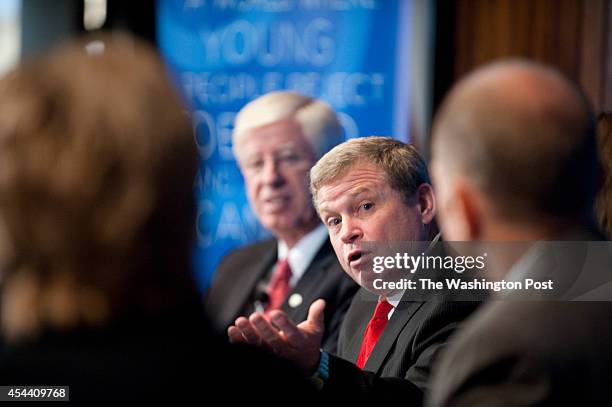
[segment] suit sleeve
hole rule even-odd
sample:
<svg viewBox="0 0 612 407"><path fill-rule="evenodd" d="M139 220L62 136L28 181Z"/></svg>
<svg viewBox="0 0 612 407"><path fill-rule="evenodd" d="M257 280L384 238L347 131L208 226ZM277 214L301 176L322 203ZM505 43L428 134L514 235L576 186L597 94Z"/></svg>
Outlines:
<svg viewBox="0 0 612 407"><path fill-rule="evenodd" d="M323 386L322 395L325 400L354 403L360 405L370 402L377 402L391 400L400 400L407 405L421 405L423 401L423 392L415 385L409 381L401 378L385 377L380 377L371 372L361 370L355 365L341 358L330 355L329 366L329 378Z"/></svg>
<svg viewBox="0 0 612 407"><path fill-rule="evenodd" d="M461 345L454 343L437 368L431 391L427 401L427 406L432 407L446 406L461 407L531 406L545 404L549 397L552 385L550 376L536 358L524 358L511 344L511 337L504 340L490 338L483 335L479 337L472 337L461 341ZM582 404L576 400L576 404L566 398L550 405L577 405Z"/></svg>

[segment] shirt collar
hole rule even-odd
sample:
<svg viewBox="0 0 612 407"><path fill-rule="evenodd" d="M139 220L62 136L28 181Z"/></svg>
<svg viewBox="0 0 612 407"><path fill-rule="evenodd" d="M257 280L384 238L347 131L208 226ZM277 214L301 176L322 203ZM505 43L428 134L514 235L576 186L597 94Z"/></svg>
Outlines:
<svg viewBox="0 0 612 407"><path fill-rule="evenodd" d="M400 302L403 295L404 295L405 291L406 290L402 290L388 297L387 300L394 308L396 308Z"/></svg>
<svg viewBox="0 0 612 407"><path fill-rule="evenodd" d="M299 240L295 246L289 250L287 245L284 241L278 240L278 259L288 258L289 265L292 272L290 283L294 287L306 270L325 241L328 237L328 233L326 227L321 224Z"/></svg>

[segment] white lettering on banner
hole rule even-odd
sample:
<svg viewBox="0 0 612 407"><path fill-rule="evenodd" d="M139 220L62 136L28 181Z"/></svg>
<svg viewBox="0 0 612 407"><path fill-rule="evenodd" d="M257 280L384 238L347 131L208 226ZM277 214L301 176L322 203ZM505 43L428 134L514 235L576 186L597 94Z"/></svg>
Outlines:
<svg viewBox="0 0 612 407"><path fill-rule="evenodd" d="M233 124L236 112L221 112L215 117L206 112L199 110L194 112L192 117L193 127L195 131L195 141L200 154L201 159L205 161L211 158L214 153L218 152L221 160L230 162L235 160L232 150L232 143L231 136L233 129ZM202 167L199 183L200 188L212 188L217 191L224 191L224 187L228 186L230 182L229 170L217 168L215 172L206 167ZM338 112L337 115L341 125L344 129L346 138L353 138L359 136L359 129L357 123L349 114L342 112Z"/></svg>
<svg viewBox="0 0 612 407"><path fill-rule="evenodd" d="M214 0L213 7L224 10L225 9L229 9L243 12L259 10L257 11L274 12L283 12L291 10L294 6L292 0Z"/></svg>
<svg viewBox="0 0 612 407"><path fill-rule="evenodd" d="M215 213L215 204L209 200L205 199L199 202L198 209L196 227L197 231L198 243L201 247L207 248L219 239L249 239L251 240L263 237L263 230L259 225L257 220L247 203L238 212L238 206L233 202L218 203L221 205L221 213L217 221L212 215ZM210 225L205 222L216 221L216 224Z"/></svg>
<svg viewBox="0 0 612 407"><path fill-rule="evenodd" d="M255 62L264 67L272 67L285 64L311 65L317 67L325 66L331 63L335 55L336 44L332 35L333 25L328 19L316 18L307 23L301 33L293 22L287 21L253 23L246 20L236 20L217 30L200 32L200 36L204 44L206 62L211 66L220 65L230 65L239 66Z"/></svg>
<svg viewBox="0 0 612 407"><path fill-rule="evenodd" d="M212 74L208 72L197 73L189 72L184 72L181 77L181 83L187 97L191 100L198 100L204 103L227 104L237 100L248 100L259 93L256 78L247 73L239 73L231 75L223 73L216 73Z"/></svg>
<svg viewBox="0 0 612 407"><path fill-rule="evenodd" d="M304 31L304 45L303 50L307 51L305 56L307 57L312 65L320 67L327 65L333 60L335 51L335 44L333 37L324 34L332 32L333 26L329 20L320 18L315 19L307 25Z"/></svg>
<svg viewBox="0 0 612 407"><path fill-rule="evenodd" d="M227 26L223 33L221 39L222 49L222 56L226 62L232 65L240 65L248 63L253 60L258 53L257 45L258 37L258 33L253 25L249 22L245 20L237 20ZM215 64L218 61L208 61Z"/></svg>
<svg viewBox="0 0 612 407"><path fill-rule="evenodd" d="M286 83L286 89L292 90L304 94L309 95L313 95L317 93L321 75L315 72L308 72L304 73L298 72L294 72L287 75L285 83Z"/></svg>
<svg viewBox="0 0 612 407"><path fill-rule="evenodd" d="M265 93L275 90L286 89L296 91L307 95L318 96L328 101L334 108L339 109L347 107L363 107L367 103L371 104L382 103L384 99L386 82L384 73L376 72L372 73L354 72L336 72L323 75L317 72L291 72L287 74L276 72L269 72L260 77L244 72L234 74L202 72L185 72L181 77L181 84L186 96L191 100L204 106L215 105L219 106L239 102L243 104Z"/></svg>
<svg viewBox="0 0 612 407"><path fill-rule="evenodd" d="M262 11L271 13L276 12L285 12L290 11L298 7L305 10L349 11L355 9L362 9L371 10L377 7L377 0L211 0L212 7L221 10L229 10L242 12L257 11ZM195 8L204 7L208 4L206 0L184 0L184 8Z"/></svg>
<svg viewBox="0 0 612 407"><path fill-rule="evenodd" d="M210 158L216 148L216 137L213 118L207 112L201 111L195 111L192 116L192 120L195 137L195 141L201 156L203 160Z"/></svg>
<svg viewBox="0 0 612 407"><path fill-rule="evenodd" d="M215 237L217 239L226 239L224 238L239 240L246 240L246 234L242 226L242 221L235 203L230 201L223 203Z"/></svg>
<svg viewBox="0 0 612 407"><path fill-rule="evenodd" d="M195 133L195 141L202 160L208 160L217 150L221 159L228 161L234 161L231 136L233 129L233 124L236 112L221 112L216 116L216 120L208 113L204 111L198 110L193 113L192 120ZM212 172L206 169L205 174L205 178L209 176ZM208 186L207 179L203 182Z"/></svg>
<svg viewBox="0 0 612 407"><path fill-rule="evenodd" d="M300 7L306 10L320 10L343 11L349 11L352 9L362 9L371 10L376 8L376 0L299 0Z"/></svg>
<svg viewBox="0 0 612 407"><path fill-rule="evenodd" d="M268 72L264 74L262 81L262 94L268 93L277 90L281 90L282 88L283 75L279 72Z"/></svg>
<svg viewBox="0 0 612 407"><path fill-rule="evenodd" d="M199 172L200 177L195 179L199 182L195 185L203 189L200 190L211 190L218 194L223 198L230 198L233 193L233 184L232 180L235 179L234 168L227 165L214 167L214 171L207 165L201 165L201 168Z"/></svg>
<svg viewBox="0 0 612 407"><path fill-rule="evenodd" d="M347 106L364 106L367 98L372 102L381 101L383 97L384 75L379 73L368 74L360 73L335 72L327 77L327 85L325 86L326 94L330 103L337 108L343 108Z"/></svg>
<svg viewBox="0 0 612 407"><path fill-rule="evenodd" d="M222 159L227 160L234 160L234 156L232 150L232 135L234 119L237 113L231 112L223 112L218 115L217 122L218 120L217 129L218 139L219 153Z"/></svg>

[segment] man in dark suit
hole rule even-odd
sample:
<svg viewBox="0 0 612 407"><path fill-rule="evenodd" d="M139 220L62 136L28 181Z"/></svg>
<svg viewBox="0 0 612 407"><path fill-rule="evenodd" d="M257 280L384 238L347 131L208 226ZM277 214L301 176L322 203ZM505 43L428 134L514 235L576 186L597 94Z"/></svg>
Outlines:
<svg viewBox="0 0 612 407"><path fill-rule="evenodd" d="M324 330L321 317L326 304L319 300L311 306L307 321L296 326L281 312L274 312L269 316L271 323L258 312L240 321L228 331L232 341L260 344L293 361L308 375L315 375L326 398L363 402L374 402L384 400L399 400L417 405L421 403L432 361L453 330L476 307L473 302L448 302L436 292L424 300L415 300L410 290L378 287L375 277L382 277L389 282L394 280L389 274L372 274L371 260L376 250L367 242L425 242L424 249L437 240L437 229L434 219L436 206L425 163L413 147L389 138L379 137L366 137L345 142L324 155L311 170L311 188L318 213L329 231L332 244L343 269L362 287L352 302L341 329L337 356L318 350Z"/></svg>
<svg viewBox="0 0 612 407"><path fill-rule="evenodd" d="M324 348L335 352L340 322L358 286L342 272L329 241L327 232L316 215L308 187L308 171L320 156L343 139L343 133L335 113L323 102L291 92L273 92L256 99L244 107L237 115L233 135L234 152L245 181L249 201L260 222L275 235L272 239L236 250L228 254L220 263L211 286L205 297L206 309L217 330L224 333L237 317L257 311L268 313L279 308L297 322L306 319L309 305L320 297L326 300Z"/></svg>
<svg viewBox="0 0 612 407"><path fill-rule="evenodd" d="M598 172L593 118L585 98L575 86L554 70L527 61L504 61L481 68L458 84L447 97L434 123L432 171L438 195L441 225L447 239L458 241L572 241L559 243L541 242L516 253L504 249L496 259L497 266L491 271L507 280L522 281L544 277L555 284L544 302L536 297L513 291L485 305L469 319L442 355L435 372L428 406L611 405L612 394L608 387L612 379L612 315L611 296L596 283L610 282L610 250L590 241L603 239L592 225L592 211Z"/></svg>

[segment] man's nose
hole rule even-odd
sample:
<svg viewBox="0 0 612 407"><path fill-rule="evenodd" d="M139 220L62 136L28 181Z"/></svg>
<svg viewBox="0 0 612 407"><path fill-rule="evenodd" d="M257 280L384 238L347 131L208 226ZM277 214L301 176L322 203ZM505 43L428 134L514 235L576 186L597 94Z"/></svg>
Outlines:
<svg viewBox="0 0 612 407"><path fill-rule="evenodd" d="M343 220L343 222L340 236L343 243L348 244L356 243L355 242L363 237L363 232L358 222L353 220L347 219L349 220Z"/></svg>
<svg viewBox="0 0 612 407"><path fill-rule="evenodd" d="M266 159L261 176L264 183L267 185L274 187L278 187L284 185L285 179L283 175L279 164L277 160L273 159Z"/></svg>

